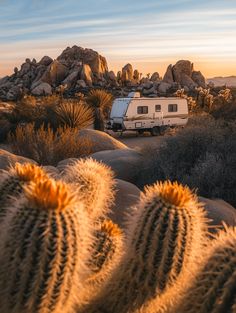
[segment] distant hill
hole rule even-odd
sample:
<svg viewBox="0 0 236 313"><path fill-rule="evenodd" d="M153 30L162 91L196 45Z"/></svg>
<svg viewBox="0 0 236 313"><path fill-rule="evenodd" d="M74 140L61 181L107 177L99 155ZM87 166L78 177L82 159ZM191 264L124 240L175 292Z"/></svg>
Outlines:
<svg viewBox="0 0 236 313"><path fill-rule="evenodd" d="M229 76L227 77L215 77L207 79L206 78L207 83L213 82L216 87L220 86L224 86L225 85L229 87L236 87L236 76Z"/></svg>

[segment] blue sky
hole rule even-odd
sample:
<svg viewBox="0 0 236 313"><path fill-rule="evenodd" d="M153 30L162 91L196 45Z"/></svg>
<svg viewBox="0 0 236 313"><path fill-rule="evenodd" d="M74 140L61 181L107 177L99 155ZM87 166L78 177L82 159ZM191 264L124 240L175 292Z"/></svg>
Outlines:
<svg viewBox="0 0 236 313"><path fill-rule="evenodd" d="M19 66L26 57L40 59L44 54L56 58L65 47L76 45L94 49L107 58L109 68L118 71L125 63L130 62L143 73L158 71L163 74L168 64L174 63L179 59L189 59L193 61L196 69L200 69L206 76L225 75L236 75L236 0L189 1L185 0L115 0L46 0L0 0L0 77L11 73L15 65Z"/></svg>

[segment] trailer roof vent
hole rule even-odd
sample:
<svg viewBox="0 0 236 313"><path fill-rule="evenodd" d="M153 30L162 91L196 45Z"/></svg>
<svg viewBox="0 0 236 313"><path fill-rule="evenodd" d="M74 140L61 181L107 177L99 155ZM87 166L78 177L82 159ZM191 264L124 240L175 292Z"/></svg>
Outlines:
<svg viewBox="0 0 236 313"><path fill-rule="evenodd" d="M131 92L128 94L128 98L140 98L140 92Z"/></svg>

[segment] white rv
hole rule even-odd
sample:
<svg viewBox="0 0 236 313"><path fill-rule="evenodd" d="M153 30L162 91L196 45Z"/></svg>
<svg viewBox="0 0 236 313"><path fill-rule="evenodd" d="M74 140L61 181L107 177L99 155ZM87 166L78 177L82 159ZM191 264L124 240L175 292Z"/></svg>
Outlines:
<svg viewBox="0 0 236 313"><path fill-rule="evenodd" d="M118 98L114 100L110 115L110 119L107 125L107 128L115 131L135 130L142 134L145 131L150 131L152 135L158 135L162 129L168 126L184 126L188 120L188 107L186 99L174 97L167 98L163 97L151 98L141 97L137 91L129 94L127 98Z"/></svg>

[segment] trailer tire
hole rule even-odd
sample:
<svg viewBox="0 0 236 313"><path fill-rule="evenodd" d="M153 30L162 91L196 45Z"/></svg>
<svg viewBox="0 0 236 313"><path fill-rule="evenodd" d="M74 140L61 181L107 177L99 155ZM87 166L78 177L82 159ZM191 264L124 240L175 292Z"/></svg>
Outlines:
<svg viewBox="0 0 236 313"><path fill-rule="evenodd" d="M156 126L152 128L151 131L151 135L154 136L158 136L160 134L160 130L158 126L157 128Z"/></svg>
<svg viewBox="0 0 236 313"><path fill-rule="evenodd" d="M144 134L144 130L142 129L140 130L138 130L138 134L141 135L142 135Z"/></svg>

